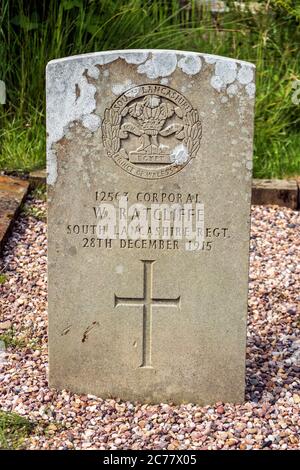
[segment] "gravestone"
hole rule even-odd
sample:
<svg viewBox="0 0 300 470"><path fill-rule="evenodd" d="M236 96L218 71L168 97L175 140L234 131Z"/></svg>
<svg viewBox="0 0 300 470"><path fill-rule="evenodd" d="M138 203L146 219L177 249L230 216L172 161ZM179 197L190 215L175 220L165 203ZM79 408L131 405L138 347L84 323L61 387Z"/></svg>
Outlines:
<svg viewBox="0 0 300 470"><path fill-rule="evenodd" d="M49 219L49 325L50 385L59 389L68 388L72 391L146 402L195 402L202 404L219 401L236 402L244 399L245 354L251 185L254 84L254 66L247 62L216 56L181 51L129 50L89 54L50 61L47 68L47 146Z"/></svg>

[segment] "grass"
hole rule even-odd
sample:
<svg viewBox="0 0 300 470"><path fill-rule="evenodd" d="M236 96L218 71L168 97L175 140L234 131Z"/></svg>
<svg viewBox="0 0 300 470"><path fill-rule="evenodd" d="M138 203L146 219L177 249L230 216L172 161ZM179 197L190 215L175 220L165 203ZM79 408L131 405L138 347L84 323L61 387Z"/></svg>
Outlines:
<svg viewBox="0 0 300 470"><path fill-rule="evenodd" d="M28 420L21 416L15 413L11 413L0 410L0 450L14 450L22 448L24 439L28 437L34 428L34 424Z"/></svg>
<svg viewBox="0 0 300 470"><path fill-rule="evenodd" d="M47 216L44 210L43 210L38 207L25 204L22 209L21 213L23 214L21 215L32 217L40 221L46 222L47 218Z"/></svg>
<svg viewBox="0 0 300 470"><path fill-rule="evenodd" d="M17 116L15 116L11 113L3 118L4 124L0 132L0 139L2 140L0 158L0 169L22 171L30 171L45 167L45 138L44 119L38 116L36 110L32 110L32 116Z"/></svg>
<svg viewBox="0 0 300 470"><path fill-rule="evenodd" d="M7 280L8 278L6 274L0 273L0 285L4 284Z"/></svg>
<svg viewBox="0 0 300 470"><path fill-rule="evenodd" d="M32 435L33 431L37 435L42 435L49 436L55 434L55 432L65 429L64 425L54 420L50 422L44 420L40 420L34 423L23 417L13 412L6 412L0 409L0 450L16 450L25 449L24 440ZM44 413L52 416L52 411L50 407L45 407Z"/></svg>
<svg viewBox="0 0 300 470"><path fill-rule="evenodd" d="M32 337L30 331L22 331L21 336L18 337L18 334L13 327L6 330L4 333L0 334L0 342L4 343L5 349L9 348L16 349L22 349L26 348L28 349L37 350L41 348L39 338Z"/></svg>
<svg viewBox="0 0 300 470"><path fill-rule="evenodd" d="M300 77L299 45L300 41L300 5L298 0L277 0L261 1L260 12L254 14L247 8L243 11L234 9L229 0L230 11L213 15L206 8L200 8L198 0L63 0L59 2L55 0L14 0L2 0L0 8L0 78L7 83L7 104L0 109L0 169L26 171L40 168L45 165L45 93L44 72L46 63L51 59L75 54L112 49L137 48L157 48L199 51L233 57L253 62L257 68L257 91L255 133L254 177L283 177L299 173L300 163L300 139L298 131L300 123L300 105L293 102L293 85Z"/></svg>
<svg viewBox="0 0 300 470"><path fill-rule="evenodd" d="M37 220L45 222L47 221L47 216L46 211L38 207L34 206L33 206L27 203L26 203L22 206L21 213L22 215L32 217L36 219ZM46 184L41 183L36 186L31 192L31 196L37 200L45 202L47 199Z"/></svg>
<svg viewBox="0 0 300 470"><path fill-rule="evenodd" d="M14 348L23 348L27 345L25 339L21 339L16 337L16 335L15 330L12 328L7 330L4 333L0 334L0 341L4 341L5 348L11 347Z"/></svg>
<svg viewBox="0 0 300 470"><path fill-rule="evenodd" d="M38 184L34 189L31 194L35 199L40 200L44 202L48 199L47 198L46 184L40 183L42 184Z"/></svg>

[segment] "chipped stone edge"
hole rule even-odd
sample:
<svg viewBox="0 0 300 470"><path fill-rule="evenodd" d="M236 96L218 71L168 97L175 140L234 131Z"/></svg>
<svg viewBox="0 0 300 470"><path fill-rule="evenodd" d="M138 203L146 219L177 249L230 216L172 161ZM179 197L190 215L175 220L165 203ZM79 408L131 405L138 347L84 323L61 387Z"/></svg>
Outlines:
<svg viewBox="0 0 300 470"><path fill-rule="evenodd" d="M207 63L215 66L215 74L212 78L211 85L219 92L229 84L234 82L236 78L239 80L237 69L238 63L241 70L245 69L248 74L254 77L255 64L226 57L190 51L155 49L129 49L116 51L105 51L78 55L52 60L47 64L46 73L47 107L47 167L48 177L47 181L49 185L54 185L58 175L56 151L52 148L66 133L72 122L80 121L84 127L92 133L96 132L101 125L101 118L95 113L96 107L96 86L86 78L97 80L101 70L96 66L102 66L123 58L127 63L137 65L137 72L146 75L149 79L153 79L170 76L178 67L189 76L200 73L202 66L201 58ZM246 88L249 98L254 98L255 86L252 82L246 80ZM71 82L67 95L64 91L64 78L67 83ZM51 76L51 71L56 68L60 71L59 77ZM76 86L79 90L79 97L74 96ZM71 65L68 69L63 70L66 63ZM161 56L168 56L168 60L161 60ZM59 124L55 116L60 116ZM189 57L194 59L189 63ZM72 68L74 73L69 75ZM218 69L222 70L218 76ZM59 95L63 95L62 100Z"/></svg>
<svg viewBox="0 0 300 470"><path fill-rule="evenodd" d="M148 54L173 53L180 56L192 55L201 57L205 60L207 57L207 63L213 64L219 60L228 61L232 61L238 63L242 65L245 64L255 68L255 64L247 61L216 55L199 52L181 50L165 49L130 49L126 50L111 50L91 53L75 55L67 57L52 60L48 62L48 66L50 64L67 61L82 59L93 59L99 57L103 57L111 55L114 56L108 63L112 62L120 58L124 55L135 54L147 53Z"/></svg>

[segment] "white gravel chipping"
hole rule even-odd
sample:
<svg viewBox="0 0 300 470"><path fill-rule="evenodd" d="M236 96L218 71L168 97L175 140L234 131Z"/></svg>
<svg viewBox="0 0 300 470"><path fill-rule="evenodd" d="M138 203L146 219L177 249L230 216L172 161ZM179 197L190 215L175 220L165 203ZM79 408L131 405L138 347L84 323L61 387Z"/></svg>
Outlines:
<svg viewBox="0 0 300 470"><path fill-rule="evenodd" d="M45 222L24 214L19 217L12 235L5 248L2 271L8 278L1 286L0 334L11 335L11 344L0 358L0 408L7 411L13 411L32 420L36 425L31 435L24 443L27 449L227 449L300 449L300 322L298 308L300 297L300 267L299 263L300 241L300 213L284 208L260 206L253 208L252 219L249 306L249 318L246 372L247 380L245 404L217 403L213 406L200 407L194 404L175 406L171 404L145 405L138 403L124 402L118 399L103 400L90 395L77 395L66 390L59 392L47 387L47 294L46 257L47 243ZM47 210L44 202L29 198L27 202L27 211L40 216Z"/></svg>

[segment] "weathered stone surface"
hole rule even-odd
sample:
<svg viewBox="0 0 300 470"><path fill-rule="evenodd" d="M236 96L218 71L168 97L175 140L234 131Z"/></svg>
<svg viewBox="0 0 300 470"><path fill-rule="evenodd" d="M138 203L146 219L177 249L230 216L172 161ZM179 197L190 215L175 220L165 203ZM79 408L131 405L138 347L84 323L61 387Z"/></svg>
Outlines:
<svg viewBox="0 0 300 470"><path fill-rule="evenodd" d="M28 190L29 184L28 182L20 179L7 176L0 176L0 251L1 251L11 228L16 215L20 206L26 195Z"/></svg>
<svg viewBox="0 0 300 470"><path fill-rule="evenodd" d="M296 180L277 180L275 179L269 180L253 179L252 196L252 204L257 205L275 205L289 207L293 209L298 209L298 186Z"/></svg>
<svg viewBox="0 0 300 470"><path fill-rule="evenodd" d="M254 84L254 66L248 63L220 57L177 51L141 51L110 52L71 57L50 62L47 71L48 192L49 214L49 321L50 382L52 386L96 394L103 397L118 396L124 399L160 402L164 401L209 403L217 401L242 401L244 394L245 349L248 273L249 224L251 185ZM196 251L190 233L178 240L169 228L165 240L160 229L158 239L147 238L134 240L132 235L120 239L121 227L117 224L116 239L104 240L98 230L101 223L100 210L104 206L118 208L120 197L126 195L129 209L132 204L143 204L147 218L153 204L179 204L186 216L188 202L201 219L204 210L204 239L198 242Z"/></svg>

